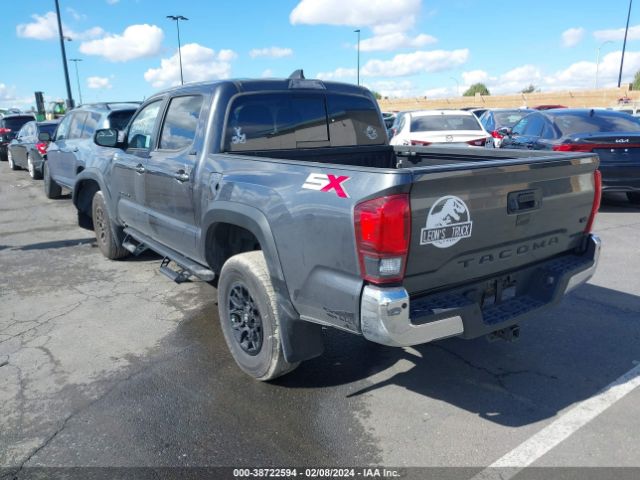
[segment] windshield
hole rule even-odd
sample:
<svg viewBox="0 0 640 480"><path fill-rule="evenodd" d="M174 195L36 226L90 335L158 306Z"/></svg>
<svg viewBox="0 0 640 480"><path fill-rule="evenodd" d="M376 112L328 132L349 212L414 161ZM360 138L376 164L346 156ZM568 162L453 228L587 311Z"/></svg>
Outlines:
<svg viewBox="0 0 640 480"><path fill-rule="evenodd" d="M421 116L412 118L411 123L411 132L441 131L448 130L483 130L475 116L469 115L445 115L437 114L435 115Z"/></svg>
<svg viewBox="0 0 640 480"><path fill-rule="evenodd" d="M495 112L494 114L497 128L504 127L512 127L525 116L532 112L530 111L502 111L500 112Z"/></svg>
<svg viewBox="0 0 640 480"><path fill-rule="evenodd" d="M599 111L591 115L587 112L581 113L560 114L554 116L554 122L563 135L594 133L619 132L640 132L640 121L636 118L629 115L603 111Z"/></svg>
<svg viewBox="0 0 640 480"><path fill-rule="evenodd" d="M109 121L110 127L119 130L125 130L128 123L131 118L136 110L122 110L114 112L109 115Z"/></svg>

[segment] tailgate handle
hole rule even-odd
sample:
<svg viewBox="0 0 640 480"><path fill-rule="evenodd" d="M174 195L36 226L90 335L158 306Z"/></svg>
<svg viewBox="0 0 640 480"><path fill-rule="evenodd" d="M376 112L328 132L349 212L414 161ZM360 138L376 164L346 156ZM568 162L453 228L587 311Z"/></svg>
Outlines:
<svg viewBox="0 0 640 480"><path fill-rule="evenodd" d="M542 195L539 189L513 192L508 194L508 213L518 213L535 210L540 208L542 203Z"/></svg>

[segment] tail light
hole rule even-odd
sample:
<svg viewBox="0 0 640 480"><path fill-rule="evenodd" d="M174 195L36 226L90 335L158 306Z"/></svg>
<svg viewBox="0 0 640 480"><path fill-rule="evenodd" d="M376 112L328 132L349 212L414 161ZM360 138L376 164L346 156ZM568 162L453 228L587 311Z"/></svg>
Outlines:
<svg viewBox="0 0 640 480"><path fill-rule="evenodd" d="M401 281L404 276L409 245L411 220L410 219L409 194L398 194L372 199L356 205L354 212L355 234L361 274L364 280L377 284L396 282Z"/></svg>
<svg viewBox="0 0 640 480"><path fill-rule="evenodd" d="M7 128L0 128L0 135L2 135L7 134L11 132L11 129Z"/></svg>
<svg viewBox="0 0 640 480"><path fill-rule="evenodd" d="M47 153L47 149L48 145L46 142L40 142L35 145L38 151L41 155L45 155Z"/></svg>
<svg viewBox="0 0 640 480"><path fill-rule="evenodd" d="M555 151L572 152L591 152L595 145L591 144L578 144L572 143L574 144L563 144L555 145L551 148Z"/></svg>
<svg viewBox="0 0 640 480"><path fill-rule="evenodd" d="M431 144L431 142L422 141L418 140L411 140L411 145L416 146L427 146Z"/></svg>
<svg viewBox="0 0 640 480"><path fill-rule="evenodd" d="M495 130L491 132L491 136L494 138L501 139L505 137L496 130Z"/></svg>
<svg viewBox="0 0 640 480"><path fill-rule="evenodd" d="M601 172L597 169L594 173L594 195L592 207L590 215L586 226L584 230L585 233L591 233L593 225L596 215L600 207L601 198L602 194L602 179Z"/></svg>
<svg viewBox="0 0 640 480"><path fill-rule="evenodd" d="M486 142L486 138L480 138L482 139L473 140L466 142L470 145L475 146L484 146Z"/></svg>

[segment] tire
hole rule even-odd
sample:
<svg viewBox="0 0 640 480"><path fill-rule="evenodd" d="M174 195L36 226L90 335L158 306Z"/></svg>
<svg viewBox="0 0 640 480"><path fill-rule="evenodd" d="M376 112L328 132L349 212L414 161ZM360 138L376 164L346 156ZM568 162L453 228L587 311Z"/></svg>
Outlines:
<svg viewBox="0 0 640 480"><path fill-rule="evenodd" d="M123 258L129 255L129 251L117 243L113 233L111 220L105 203L104 196L101 191L97 191L93 197L92 206L92 214L94 230L96 235L97 245L104 256L109 259L114 260Z"/></svg>
<svg viewBox="0 0 640 480"><path fill-rule="evenodd" d="M285 360L280 339L280 322L276 297L262 251L253 251L232 256L223 266L218 285L218 303L220 323L228 347L238 366L247 374L260 381L272 380L294 370L300 362L290 363Z"/></svg>
<svg viewBox="0 0 640 480"><path fill-rule="evenodd" d="M44 190L46 197L50 199L56 199L60 197L62 193L62 188L51 178L47 162L43 162L43 166Z"/></svg>
<svg viewBox="0 0 640 480"><path fill-rule="evenodd" d="M627 192L626 194L629 202L636 205L640 205L640 192Z"/></svg>
<svg viewBox="0 0 640 480"><path fill-rule="evenodd" d="M12 153L11 153L10 149L7 149L7 160L9 164L10 169L14 171L19 170L20 170L20 166L19 168L15 163L13 159Z"/></svg>
<svg viewBox="0 0 640 480"><path fill-rule="evenodd" d="M32 179L37 180L41 179L42 177L41 173L36 169L34 164L33 163L32 157L31 155L27 153L27 167L29 174Z"/></svg>

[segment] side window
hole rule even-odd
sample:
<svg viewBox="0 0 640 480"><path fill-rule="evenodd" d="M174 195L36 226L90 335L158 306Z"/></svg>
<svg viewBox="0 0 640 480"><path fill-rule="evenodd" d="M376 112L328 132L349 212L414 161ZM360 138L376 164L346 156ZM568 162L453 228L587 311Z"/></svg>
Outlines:
<svg viewBox="0 0 640 480"><path fill-rule="evenodd" d="M29 136L29 132L31 124L32 123L27 123L20 129L17 135L17 138L23 139Z"/></svg>
<svg viewBox="0 0 640 480"><path fill-rule="evenodd" d="M544 120L541 115L533 114L528 117L529 121L524 131L524 135L531 136L540 136L544 125Z"/></svg>
<svg viewBox="0 0 640 480"><path fill-rule="evenodd" d="M99 113L94 112L87 115L82 134L82 138L88 138L92 137L98 127L101 117Z"/></svg>
<svg viewBox="0 0 640 480"><path fill-rule="evenodd" d="M523 135L523 134L526 129L529 122L530 117L528 116L523 118L512 128L512 134L515 135Z"/></svg>
<svg viewBox="0 0 640 480"><path fill-rule="evenodd" d="M147 149L151 148L151 139L156 119L157 119L162 101L158 100L145 106L133 120L130 126L127 138L127 143L129 148L142 149Z"/></svg>
<svg viewBox="0 0 640 480"><path fill-rule="evenodd" d="M136 110L123 110L117 111L111 113L108 118L108 127L100 127L103 128L113 128L121 131L125 130L131 118Z"/></svg>
<svg viewBox="0 0 640 480"><path fill-rule="evenodd" d="M203 96L188 96L176 97L171 100L164 121L159 141L159 149L174 150L179 150L187 147L191 145L195 137L196 129L203 101Z"/></svg>
<svg viewBox="0 0 640 480"><path fill-rule="evenodd" d="M82 132L87 115L87 114L83 112L79 112L72 115L72 119L68 134L68 139L75 139L82 138Z"/></svg>
<svg viewBox="0 0 640 480"><path fill-rule="evenodd" d="M57 128L55 136L55 140L62 140L67 138L68 134L69 127L72 119L72 115L67 115L62 119Z"/></svg>
<svg viewBox="0 0 640 480"><path fill-rule="evenodd" d="M555 139L556 135L554 130L551 124L547 121L545 121L542 133L542 138L547 139Z"/></svg>
<svg viewBox="0 0 640 480"><path fill-rule="evenodd" d="M402 131L403 130L406 123L406 121L407 115L403 115L401 119L397 128L398 128L398 133Z"/></svg>

